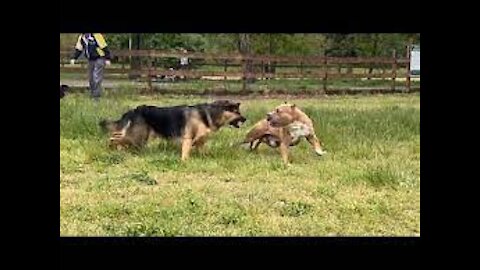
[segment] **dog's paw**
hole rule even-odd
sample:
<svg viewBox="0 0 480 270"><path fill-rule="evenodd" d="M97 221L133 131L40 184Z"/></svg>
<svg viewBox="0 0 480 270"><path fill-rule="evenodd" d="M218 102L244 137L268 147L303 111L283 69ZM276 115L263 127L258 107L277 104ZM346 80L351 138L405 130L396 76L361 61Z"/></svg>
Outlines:
<svg viewBox="0 0 480 270"><path fill-rule="evenodd" d="M244 149L245 150L252 150L249 144L247 143L241 143L243 144L239 144L240 148Z"/></svg>
<svg viewBox="0 0 480 270"><path fill-rule="evenodd" d="M328 153L326 152L328 151L320 150L322 149L319 149L315 150L316 154L320 156L322 156Z"/></svg>

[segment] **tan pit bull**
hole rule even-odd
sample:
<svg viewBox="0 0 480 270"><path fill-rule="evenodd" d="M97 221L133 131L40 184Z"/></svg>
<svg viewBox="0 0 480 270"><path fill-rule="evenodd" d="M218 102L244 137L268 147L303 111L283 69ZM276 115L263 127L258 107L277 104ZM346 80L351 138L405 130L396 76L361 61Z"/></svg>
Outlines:
<svg viewBox="0 0 480 270"><path fill-rule="evenodd" d="M297 145L301 140L301 139L305 137L319 156L321 156L327 153L322 149L321 144L315 133L312 120L302 111L295 105L287 103L279 106L267 114L267 118L259 121L253 127L247 134L243 143L250 143L250 149L255 150L262 142L273 148L280 147L280 153L285 164L288 164L288 147Z"/></svg>

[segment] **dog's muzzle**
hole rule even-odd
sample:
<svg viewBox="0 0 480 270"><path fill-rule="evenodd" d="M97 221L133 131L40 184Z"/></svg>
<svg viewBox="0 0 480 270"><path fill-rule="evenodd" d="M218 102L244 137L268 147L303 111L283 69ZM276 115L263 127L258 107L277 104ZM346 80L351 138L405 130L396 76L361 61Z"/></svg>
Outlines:
<svg viewBox="0 0 480 270"><path fill-rule="evenodd" d="M272 114L274 113L268 113L266 119L269 124L273 127L277 127L279 126L277 122L275 121L279 119L275 119L274 115Z"/></svg>
<svg viewBox="0 0 480 270"><path fill-rule="evenodd" d="M267 114L267 122L268 122L270 126L274 127L278 127L282 126L278 123L278 119L277 119L271 114Z"/></svg>
<svg viewBox="0 0 480 270"><path fill-rule="evenodd" d="M242 116L238 117L240 118L237 118L230 122L230 125L236 128L240 128L241 125L245 122L246 122L246 118Z"/></svg>

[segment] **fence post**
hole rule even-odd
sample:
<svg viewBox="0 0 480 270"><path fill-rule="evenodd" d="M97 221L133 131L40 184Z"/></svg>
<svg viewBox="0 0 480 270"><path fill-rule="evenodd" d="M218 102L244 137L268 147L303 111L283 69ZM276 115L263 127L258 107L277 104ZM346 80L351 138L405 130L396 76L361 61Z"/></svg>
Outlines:
<svg viewBox="0 0 480 270"><path fill-rule="evenodd" d="M226 81L227 77L227 61L229 60L224 60L224 81Z"/></svg>
<svg viewBox="0 0 480 270"><path fill-rule="evenodd" d="M397 67L396 50L393 50L392 56L393 56L392 73L392 90L394 93L395 89L396 79Z"/></svg>
<svg viewBox="0 0 480 270"><path fill-rule="evenodd" d="M129 48L129 61L131 73L133 75L129 75L129 78L132 79L141 78L142 74L141 75L142 63L142 57L138 56L132 56L132 52L140 50L142 48L141 43L142 37L141 39L141 34L131 34L132 42L129 46L131 45L131 48Z"/></svg>
<svg viewBox="0 0 480 270"><path fill-rule="evenodd" d="M303 61L300 61L300 71L302 79L302 80L305 79L304 76Z"/></svg>
<svg viewBox="0 0 480 270"><path fill-rule="evenodd" d="M244 58L245 57L242 57L242 60L243 74L242 87L242 91L243 93L246 89L246 78L247 80L246 76L247 68L246 62Z"/></svg>
<svg viewBox="0 0 480 270"><path fill-rule="evenodd" d="M264 62L262 59L261 64L260 68L261 66L261 80L264 80L265 68Z"/></svg>
<svg viewBox="0 0 480 270"><path fill-rule="evenodd" d="M149 51L147 58L147 75L148 91L151 92L152 92L152 85L151 70L152 66L151 51Z"/></svg>
<svg viewBox="0 0 480 270"><path fill-rule="evenodd" d="M253 67L253 61L252 61L249 59L251 55L249 54L244 53L243 55L242 53L243 69L243 79L242 92L245 93L249 90L249 86L251 79L252 73L249 72L252 71Z"/></svg>
<svg viewBox="0 0 480 270"><path fill-rule="evenodd" d="M326 95L327 88L328 72L328 66L327 57L325 53L324 54L324 63L323 67L324 71L323 86L323 90Z"/></svg>
<svg viewBox="0 0 480 270"><path fill-rule="evenodd" d="M224 62L224 86L226 92L227 89L227 61L229 60L225 59Z"/></svg>
<svg viewBox="0 0 480 270"><path fill-rule="evenodd" d="M129 37L128 51L131 52L132 48L132 34L130 34ZM130 56L129 54L128 60L131 65L132 59L131 54Z"/></svg>
<svg viewBox="0 0 480 270"><path fill-rule="evenodd" d="M411 49L410 45L407 45L407 50L406 54L408 61L407 66L406 89L407 92L410 92L411 88L411 72L410 68L411 64L411 56L410 49Z"/></svg>

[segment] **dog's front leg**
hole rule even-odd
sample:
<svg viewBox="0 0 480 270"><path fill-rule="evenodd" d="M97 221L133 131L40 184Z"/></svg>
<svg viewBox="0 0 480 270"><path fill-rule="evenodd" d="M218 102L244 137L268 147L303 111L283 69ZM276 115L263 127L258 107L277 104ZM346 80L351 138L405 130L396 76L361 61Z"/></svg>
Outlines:
<svg viewBox="0 0 480 270"><path fill-rule="evenodd" d="M321 156L327 153L327 152L322 149L320 142L316 135L314 133L307 136L306 137L307 140L313 148L317 155Z"/></svg>
<svg viewBox="0 0 480 270"><path fill-rule="evenodd" d="M198 128L192 143L192 145L199 149L202 154L206 153L203 151L205 151L203 147L204 146L211 131L209 130L211 129L203 128Z"/></svg>
<svg viewBox="0 0 480 270"><path fill-rule="evenodd" d="M192 148L194 143L194 140L192 140L196 137L196 133L191 124L187 124L182 136L182 152L181 159L182 161L186 161L189 157Z"/></svg>
<svg viewBox="0 0 480 270"><path fill-rule="evenodd" d="M290 136L288 133L286 129L282 129L281 133L280 134L281 138L280 139L280 147L279 145L281 155L284 163L287 164L289 163L288 156L288 148L291 142Z"/></svg>
<svg viewBox="0 0 480 270"><path fill-rule="evenodd" d="M250 150L254 151L255 150L256 150L261 143L262 141L259 139L256 140L250 143Z"/></svg>
<svg viewBox="0 0 480 270"><path fill-rule="evenodd" d="M203 138L198 138L195 140L193 140L192 146L196 147L199 151L201 154L205 154L205 150L204 146L206 142L206 137L201 137Z"/></svg>
<svg viewBox="0 0 480 270"><path fill-rule="evenodd" d="M191 153L192 145L192 138L186 137L185 136L182 140L182 150L181 159L182 161L186 161L189 157L190 151Z"/></svg>
<svg viewBox="0 0 480 270"><path fill-rule="evenodd" d="M280 151L282 158L283 162L286 164L288 164L289 163L288 158L288 145L283 142L281 142L280 147Z"/></svg>
<svg viewBox="0 0 480 270"><path fill-rule="evenodd" d="M108 147L112 149L122 150L122 149L126 148L127 144L124 139L123 135L121 135L114 133L109 139Z"/></svg>

